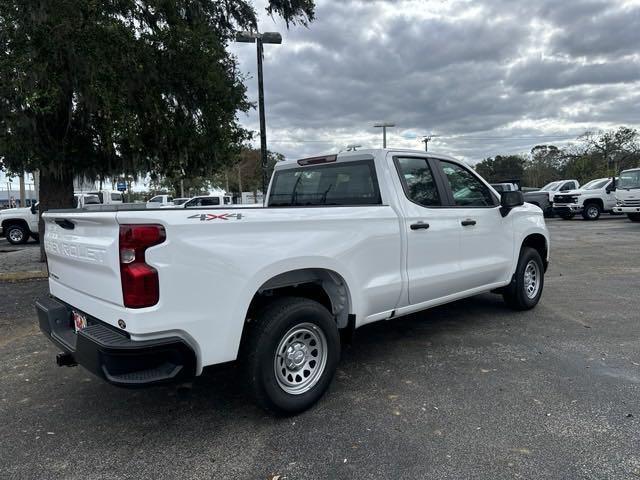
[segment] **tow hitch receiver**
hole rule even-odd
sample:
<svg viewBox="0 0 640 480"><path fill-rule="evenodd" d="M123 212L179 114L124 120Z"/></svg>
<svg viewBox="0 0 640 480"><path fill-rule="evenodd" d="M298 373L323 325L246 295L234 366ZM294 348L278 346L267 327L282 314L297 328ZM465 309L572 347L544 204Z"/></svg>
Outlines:
<svg viewBox="0 0 640 480"><path fill-rule="evenodd" d="M77 364L72 354L67 352L63 353L60 353L56 355L56 361L57 365L61 367L63 366L72 367L77 366Z"/></svg>

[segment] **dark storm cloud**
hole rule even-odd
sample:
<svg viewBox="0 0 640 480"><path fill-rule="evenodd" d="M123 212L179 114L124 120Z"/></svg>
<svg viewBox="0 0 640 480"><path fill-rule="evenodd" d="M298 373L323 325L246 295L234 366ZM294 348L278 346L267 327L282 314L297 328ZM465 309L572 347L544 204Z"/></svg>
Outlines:
<svg viewBox="0 0 640 480"><path fill-rule="evenodd" d="M381 120L393 120L398 126L391 137L397 145L419 147L416 136L430 132L442 135L434 145L472 159L513 149L527 149L538 140L521 138L553 134L555 139L565 134L567 139L586 128L638 123L638 87L640 83L639 4L593 0L562 2L548 0L528 1L495 0L482 2L450 1L317 1L317 20L307 28L295 28L285 33L283 46L266 46L265 73L268 126L273 148L289 155L299 155L336 147L354 140L367 145L379 137L370 125ZM233 47L240 57L242 70L255 73L255 51ZM460 134L501 138L497 140L465 141ZM264 18L262 30L284 29L282 25ZM254 112L245 121L250 128L257 128ZM251 96L255 91L254 80L247 83Z"/></svg>

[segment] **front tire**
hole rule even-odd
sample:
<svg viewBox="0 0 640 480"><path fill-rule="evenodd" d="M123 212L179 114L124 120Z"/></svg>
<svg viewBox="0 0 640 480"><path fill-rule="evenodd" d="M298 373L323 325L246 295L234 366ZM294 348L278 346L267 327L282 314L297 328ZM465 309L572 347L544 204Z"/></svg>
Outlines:
<svg viewBox="0 0 640 480"><path fill-rule="evenodd" d="M340 357L340 340L336 322L328 310L319 303L305 298L284 297L276 300L268 306L258 315L255 325L250 325L243 346L242 358L247 385L256 403L269 412L280 415L296 414L310 408L324 394L334 375Z"/></svg>
<svg viewBox="0 0 640 480"><path fill-rule="evenodd" d="M588 220L597 220L601 214L601 210L600 206L596 203L590 203L585 205L582 213L583 219Z"/></svg>
<svg viewBox="0 0 640 480"><path fill-rule="evenodd" d="M506 304L511 308L515 310L526 310L534 308L537 304L541 296L544 284L544 266L541 257L537 250L529 247L523 247L521 251L515 275L513 280L510 285L506 287L503 293L503 297Z"/></svg>
<svg viewBox="0 0 640 480"><path fill-rule="evenodd" d="M627 215L630 221L635 222L640 222L640 213L629 213Z"/></svg>
<svg viewBox="0 0 640 480"><path fill-rule="evenodd" d="M27 231L23 226L16 224L10 225L6 228L6 236L7 240L10 244L17 245L26 243L28 241L29 235Z"/></svg>

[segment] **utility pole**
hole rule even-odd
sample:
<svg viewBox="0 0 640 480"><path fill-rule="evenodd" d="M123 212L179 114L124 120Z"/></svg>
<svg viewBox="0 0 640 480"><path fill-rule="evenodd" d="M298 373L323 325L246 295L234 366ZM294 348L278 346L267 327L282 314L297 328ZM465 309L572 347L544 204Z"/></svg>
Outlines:
<svg viewBox="0 0 640 480"><path fill-rule="evenodd" d="M428 143L434 138L440 136L438 135L427 135L422 138L422 141L425 145L425 152L428 152Z"/></svg>
<svg viewBox="0 0 640 480"><path fill-rule="evenodd" d="M375 123L374 128L382 128L383 134L383 148L386 148L387 144L386 137L386 131L387 127L395 127L395 124L391 123L382 123L380 124L376 124Z"/></svg>
<svg viewBox="0 0 640 480"><path fill-rule="evenodd" d="M263 72L263 44L282 44L282 35L277 32L266 32L262 33L254 32L239 32L236 36L236 41L246 43L256 43L257 47L258 88L259 97L258 102L260 126L261 153L262 175L262 183L263 199L265 199L268 182L267 174L268 164L266 134L266 125L264 103Z"/></svg>
<svg viewBox="0 0 640 480"><path fill-rule="evenodd" d="M20 207L24 208L26 205L26 200L25 183L24 172L22 172L19 176L19 180L20 202Z"/></svg>

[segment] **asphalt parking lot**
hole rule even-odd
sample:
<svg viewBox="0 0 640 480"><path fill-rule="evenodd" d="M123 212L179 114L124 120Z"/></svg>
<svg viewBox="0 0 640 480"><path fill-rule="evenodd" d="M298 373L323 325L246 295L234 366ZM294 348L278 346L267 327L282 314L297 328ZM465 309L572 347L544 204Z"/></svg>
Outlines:
<svg viewBox="0 0 640 480"><path fill-rule="evenodd" d="M499 296L487 294L391 322L373 324L357 331L354 345L345 347L337 376L325 398L313 409L294 418L278 419L267 416L245 398L234 366L216 368L197 379L188 395L171 386L133 391L110 387L79 368L56 368L56 349L38 332L32 301L47 291L45 280L0 283L0 478L113 478L318 479L445 478L486 479L519 478L624 479L640 477L640 225L607 214L598 222L548 220L552 238L552 258L541 303L533 312L515 313L505 308Z"/></svg>

